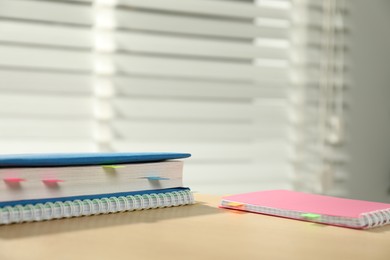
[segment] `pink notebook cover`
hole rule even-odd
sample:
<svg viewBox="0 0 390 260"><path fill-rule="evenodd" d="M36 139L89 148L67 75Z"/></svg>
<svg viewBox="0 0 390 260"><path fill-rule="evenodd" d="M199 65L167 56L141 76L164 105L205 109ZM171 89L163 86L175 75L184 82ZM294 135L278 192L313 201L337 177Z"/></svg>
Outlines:
<svg viewBox="0 0 390 260"><path fill-rule="evenodd" d="M358 218L362 213L366 213L378 210L390 209L390 204L357 200L348 199L326 196L283 190L272 190L270 191L262 191L235 195L223 197L223 200L245 204L287 210L319 214L324 215L344 217L354 218Z"/></svg>

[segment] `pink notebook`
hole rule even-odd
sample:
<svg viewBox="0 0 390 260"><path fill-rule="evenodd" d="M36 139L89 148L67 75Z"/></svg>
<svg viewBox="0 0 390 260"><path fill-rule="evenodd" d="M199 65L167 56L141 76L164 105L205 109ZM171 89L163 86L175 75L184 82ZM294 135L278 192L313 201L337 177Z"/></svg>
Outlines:
<svg viewBox="0 0 390 260"><path fill-rule="evenodd" d="M270 191L262 191L235 195L223 197L220 207L258 213L283 217L332 225L361 229L370 228L385 225L390 223L390 204L340 198L283 190L272 190Z"/></svg>

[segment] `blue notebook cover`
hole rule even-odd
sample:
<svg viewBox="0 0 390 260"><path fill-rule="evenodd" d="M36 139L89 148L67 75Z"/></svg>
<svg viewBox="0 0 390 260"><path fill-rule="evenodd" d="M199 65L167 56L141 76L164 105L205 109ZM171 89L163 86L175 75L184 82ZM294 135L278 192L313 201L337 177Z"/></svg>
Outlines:
<svg viewBox="0 0 390 260"><path fill-rule="evenodd" d="M24 154L4 155L0 155L0 167L25 167L68 166L97 165L105 165L127 163L134 163L153 162L174 159L180 159L190 157L191 155L187 153L150 152L145 153L63 153L41 154Z"/></svg>

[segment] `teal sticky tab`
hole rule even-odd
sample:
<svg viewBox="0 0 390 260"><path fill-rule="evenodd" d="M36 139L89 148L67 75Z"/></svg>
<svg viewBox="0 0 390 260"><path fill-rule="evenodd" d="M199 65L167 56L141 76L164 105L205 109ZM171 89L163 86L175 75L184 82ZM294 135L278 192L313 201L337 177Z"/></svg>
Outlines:
<svg viewBox="0 0 390 260"><path fill-rule="evenodd" d="M157 176L149 176L144 178L148 179L150 181L154 181L165 180L169 180L169 178L165 178Z"/></svg>
<svg viewBox="0 0 390 260"><path fill-rule="evenodd" d="M304 218L313 220L318 219L322 216L321 215L312 213L304 213L300 215L300 216Z"/></svg>

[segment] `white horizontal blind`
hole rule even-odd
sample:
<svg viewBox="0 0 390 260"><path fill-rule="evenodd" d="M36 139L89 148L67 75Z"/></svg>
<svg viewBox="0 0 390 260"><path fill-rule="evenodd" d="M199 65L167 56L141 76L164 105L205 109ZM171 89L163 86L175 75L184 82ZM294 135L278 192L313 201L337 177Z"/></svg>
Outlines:
<svg viewBox="0 0 390 260"><path fill-rule="evenodd" d="M95 1L95 28L97 64L111 64L105 67L98 65L97 75L98 93L107 93L99 95L98 100L106 109L102 121L102 146L118 151L134 150L187 151L193 153L193 158L186 164L185 173L186 182L196 190L209 193L238 192L271 188L291 188L288 157L288 127L286 91L288 86L288 43L289 39L288 14L288 5L276 6L258 5L252 1L173 0L147 1L143 0L125 0L121 1ZM110 121L110 129L105 128L104 121Z"/></svg>
<svg viewBox="0 0 390 260"><path fill-rule="evenodd" d="M0 5L0 116L0 141L1 153L50 152L90 151L95 149L94 141L91 135L93 125L91 69L92 65L91 46L91 7L87 4L80 4L55 1L1 0Z"/></svg>
<svg viewBox="0 0 390 260"><path fill-rule="evenodd" d="M344 21L344 17L347 12L347 7L345 1L328 0L324 1L317 1L295 0L293 6L292 56L293 69L292 74L293 95L291 100L293 109L292 121L295 128L293 140L295 144L295 155L293 159L295 170L295 187L299 190L343 196L347 195L345 185L348 175L345 169L347 158L345 151L346 133L346 122L344 116L344 111L348 104L345 99L347 83L346 78L347 73L345 59L345 53L348 47L345 40L348 32L348 27Z"/></svg>
<svg viewBox="0 0 390 260"><path fill-rule="evenodd" d="M289 145L288 132L289 128L287 91L289 84L290 33L289 18L291 9L289 1L166 0L68 1L18 0L0 0L0 84L1 120L0 145L2 153L19 152L86 151L188 151L194 155L185 168L185 182L196 190L212 193L230 193L273 188L291 188L288 152Z"/></svg>

